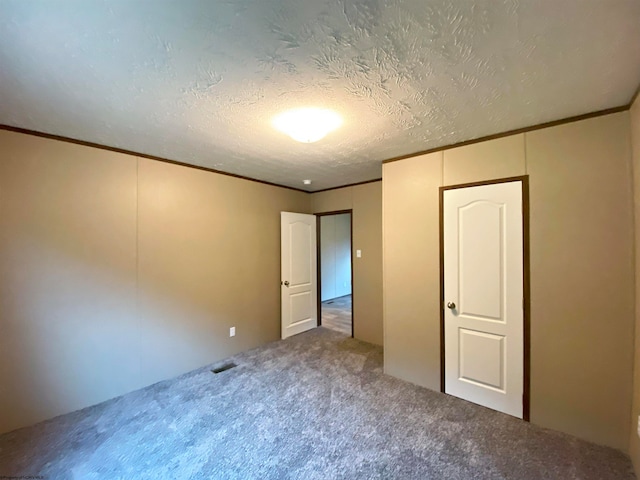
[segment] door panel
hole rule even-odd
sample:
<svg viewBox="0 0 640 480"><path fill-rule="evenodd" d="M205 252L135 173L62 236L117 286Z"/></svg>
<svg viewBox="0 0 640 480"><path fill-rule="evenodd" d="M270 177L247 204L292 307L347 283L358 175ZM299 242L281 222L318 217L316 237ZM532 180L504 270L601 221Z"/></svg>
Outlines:
<svg viewBox="0 0 640 480"><path fill-rule="evenodd" d="M504 263L504 247L502 240L504 235L503 222L504 206L484 201L478 201L462 207L458 210L459 254L458 262L459 274L459 285L460 313L463 315L496 320L502 320L503 291L502 267Z"/></svg>
<svg viewBox="0 0 640 480"><path fill-rule="evenodd" d="M288 262L289 270L288 278L290 282L290 287L298 287L308 285L312 282L311 274L312 270L312 246L315 259L315 227L312 233L312 226L302 221L296 220L289 223L290 247L290 257Z"/></svg>
<svg viewBox="0 0 640 480"><path fill-rule="evenodd" d="M504 373L505 367L504 349L505 336L496 335L459 328L460 380L481 386L494 388L504 392Z"/></svg>
<svg viewBox="0 0 640 480"><path fill-rule="evenodd" d="M283 339L310 329L317 326L316 249L316 217L312 215L285 212L281 212L281 335Z"/></svg>
<svg viewBox="0 0 640 480"><path fill-rule="evenodd" d="M297 293L289 295L290 309L291 318L289 324L293 326L306 321L312 316L313 305L311 292L306 291L305 292Z"/></svg>
<svg viewBox="0 0 640 480"><path fill-rule="evenodd" d="M445 392L488 407L522 418L523 414L524 332L523 289L523 243L522 182L510 182L447 190L443 194L444 310Z"/></svg>

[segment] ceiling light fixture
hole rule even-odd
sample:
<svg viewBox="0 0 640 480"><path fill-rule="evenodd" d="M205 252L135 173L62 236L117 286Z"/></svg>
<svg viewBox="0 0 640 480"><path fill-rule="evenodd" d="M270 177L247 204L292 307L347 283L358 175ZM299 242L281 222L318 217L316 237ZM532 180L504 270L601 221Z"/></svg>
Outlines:
<svg viewBox="0 0 640 480"><path fill-rule="evenodd" d="M335 112L327 109L313 108L301 108L290 110L282 113L273 118L272 125L280 131L288 135L295 140L304 143L313 143L323 138L330 132L341 126L343 122L341 117Z"/></svg>
<svg viewBox="0 0 640 480"><path fill-rule="evenodd" d="M305 179L304 181L303 179L303 184L306 185L311 185L312 181L309 179Z"/></svg>

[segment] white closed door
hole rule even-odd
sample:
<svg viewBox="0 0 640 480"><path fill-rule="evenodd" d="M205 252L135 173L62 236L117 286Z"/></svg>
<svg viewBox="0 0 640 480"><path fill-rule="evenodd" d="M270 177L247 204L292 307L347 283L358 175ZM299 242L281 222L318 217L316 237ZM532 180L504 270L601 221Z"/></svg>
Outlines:
<svg viewBox="0 0 640 480"><path fill-rule="evenodd" d="M317 282L316 217L312 215L286 212L281 212L281 335L283 339L316 327L317 323Z"/></svg>
<svg viewBox="0 0 640 480"><path fill-rule="evenodd" d="M524 362L524 309L522 181L501 183L445 190L443 196L444 303L445 393L518 417L523 418Z"/></svg>

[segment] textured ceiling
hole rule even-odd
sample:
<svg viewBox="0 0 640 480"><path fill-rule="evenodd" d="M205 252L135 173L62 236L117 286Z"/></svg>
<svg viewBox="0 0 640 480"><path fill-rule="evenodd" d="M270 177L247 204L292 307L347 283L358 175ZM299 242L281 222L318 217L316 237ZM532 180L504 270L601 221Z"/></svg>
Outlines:
<svg viewBox="0 0 640 480"><path fill-rule="evenodd" d="M60 135L172 159L302 189L316 190L380 177L384 159L535 124L627 104L640 81L640 0L482 0L242 0L194 1L0 0L0 123ZM344 126L316 144L299 144L270 126L272 116L290 107L317 106L335 109L345 117ZM301 184L306 177L314 181L310 188Z"/></svg>

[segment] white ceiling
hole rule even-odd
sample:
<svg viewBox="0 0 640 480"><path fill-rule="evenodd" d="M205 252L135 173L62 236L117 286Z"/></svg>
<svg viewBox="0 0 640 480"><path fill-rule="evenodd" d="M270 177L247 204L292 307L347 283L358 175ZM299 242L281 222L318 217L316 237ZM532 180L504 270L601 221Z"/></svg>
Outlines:
<svg viewBox="0 0 640 480"><path fill-rule="evenodd" d="M107 145L203 166L296 188L317 190L381 177L381 160L522 127L627 104L640 83L640 0L436 0L220 0L214 1L0 0L0 123ZM345 125L316 144L300 144L272 128L269 121L278 112L303 105L334 108L344 116ZM309 188L301 183L307 178L314 180Z"/></svg>

